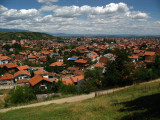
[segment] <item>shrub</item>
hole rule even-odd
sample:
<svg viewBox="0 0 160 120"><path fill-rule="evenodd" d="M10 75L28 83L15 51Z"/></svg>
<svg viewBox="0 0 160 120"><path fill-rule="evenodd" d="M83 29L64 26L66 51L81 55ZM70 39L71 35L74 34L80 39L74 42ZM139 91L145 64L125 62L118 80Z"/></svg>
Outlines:
<svg viewBox="0 0 160 120"><path fill-rule="evenodd" d="M13 89L9 92L10 98L10 102L15 104L28 102L32 100L36 99L36 95L33 93L32 89L27 87L28 86L22 87L24 86L18 86L14 89Z"/></svg>
<svg viewBox="0 0 160 120"><path fill-rule="evenodd" d="M62 84L59 89L59 93L60 92L64 94L78 94L78 87L74 85L69 85L71 84L68 85Z"/></svg>

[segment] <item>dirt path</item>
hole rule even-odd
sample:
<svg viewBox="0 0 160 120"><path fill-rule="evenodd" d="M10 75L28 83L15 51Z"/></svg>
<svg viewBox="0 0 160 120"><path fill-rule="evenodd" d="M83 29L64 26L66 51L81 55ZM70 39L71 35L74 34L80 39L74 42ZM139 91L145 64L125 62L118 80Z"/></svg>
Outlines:
<svg viewBox="0 0 160 120"><path fill-rule="evenodd" d="M82 95L71 97L58 99L54 100L46 101L38 103L31 104L22 106L13 107L4 109L0 109L0 113L8 112L8 111L24 108L35 107L44 105L48 105L53 103L58 104L62 104L67 102L70 103L68 102L73 102L82 101L87 99L94 98L95 96L95 92L92 92L92 93L84 95ZM107 94L112 93L116 91L117 91L131 87L132 86L128 86L124 87L112 89L100 91L96 94L102 94L100 95L104 94ZM155 82L159 82L160 80L160 79L157 79L157 80L146 82L140 84L143 84Z"/></svg>

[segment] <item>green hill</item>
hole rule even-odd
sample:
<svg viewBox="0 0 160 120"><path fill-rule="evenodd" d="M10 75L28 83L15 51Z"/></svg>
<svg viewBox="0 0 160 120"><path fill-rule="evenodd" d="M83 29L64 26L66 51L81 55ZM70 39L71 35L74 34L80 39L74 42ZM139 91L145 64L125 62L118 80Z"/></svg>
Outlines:
<svg viewBox="0 0 160 120"><path fill-rule="evenodd" d="M152 83L149 83L136 85L126 89L106 95L92 99L88 99L88 100L71 103L57 104L52 104L44 106L29 108L20 109L7 112L8 113L0 113L0 120L22 120L20 119L27 120L54 120L52 119L59 120L159 120L160 118L160 103L159 105L160 99L160 82L156 82Z"/></svg>
<svg viewBox="0 0 160 120"><path fill-rule="evenodd" d="M45 33L33 32L0 32L0 40L10 40L25 39L34 40L38 40L45 39L43 40L50 39L55 39L56 37Z"/></svg>

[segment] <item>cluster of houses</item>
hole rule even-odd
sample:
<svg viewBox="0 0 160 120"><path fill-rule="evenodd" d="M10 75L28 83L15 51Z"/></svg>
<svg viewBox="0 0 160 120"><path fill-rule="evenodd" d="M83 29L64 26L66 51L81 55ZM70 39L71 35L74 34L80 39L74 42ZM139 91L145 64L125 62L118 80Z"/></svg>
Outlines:
<svg viewBox="0 0 160 120"><path fill-rule="evenodd" d="M128 56L135 65L135 67L139 67L144 66L149 62L153 62L155 58L156 54L160 54L160 46L158 38L107 38L96 37L98 38L90 37L83 37L79 39L71 37L64 37L63 42L59 42L56 40L24 40L0 41L0 69L6 70L6 73L0 76L0 85L10 85L14 84L19 85L36 86L40 86L45 87L49 84L52 84L57 81L61 79L63 83L67 85L72 84L79 86L84 79L84 73L86 69L90 69L101 68L105 72L105 64L110 60L115 60L116 56L114 54L104 51L109 50L113 50L116 48L122 48L126 49L127 48L131 50L131 54L132 55ZM66 68L61 72L62 73L49 72L45 70L41 67L34 68L33 66L24 65L22 61L27 60L34 63L41 64L47 62L47 56L54 56L57 62L54 62L49 65L51 68L57 67L61 67ZM10 45L17 43L26 48L25 50L20 52L17 54L12 54L8 55L6 54L15 50L10 48L8 52L2 47L7 44ZM75 52L77 51L81 52L79 56L72 55L66 59L71 62L75 65L67 67L65 67L64 59L65 53L71 52ZM65 46L70 46L73 45L77 46L72 49ZM113 42L106 42L107 39ZM141 47L145 44L145 48ZM19 66L16 64L19 63Z"/></svg>

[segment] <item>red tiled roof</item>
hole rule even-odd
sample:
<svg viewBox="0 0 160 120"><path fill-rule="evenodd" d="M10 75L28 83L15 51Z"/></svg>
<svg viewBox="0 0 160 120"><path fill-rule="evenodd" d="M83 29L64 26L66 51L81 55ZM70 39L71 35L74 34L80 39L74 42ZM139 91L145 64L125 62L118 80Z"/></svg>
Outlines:
<svg viewBox="0 0 160 120"><path fill-rule="evenodd" d="M74 82L78 82L80 80L84 79L84 76L73 76L75 77L71 77L71 80Z"/></svg>
<svg viewBox="0 0 160 120"><path fill-rule="evenodd" d="M62 63L64 62L55 62L49 65L52 67L57 66L62 66L66 65Z"/></svg>
<svg viewBox="0 0 160 120"><path fill-rule="evenodd" d="M108 60L110 60L106 57L102 57L99 59L99 63L107 63Z"/></svg>
<svg viewBox="0 0 160 120"><path fill-rule="evenodd" d="M0 56L0 60L10 60L11 58L7 56Z"/></svg>
<svg viewBox="0 0 160 120"><path fill-rule="evenodd" d="M94 67L99 68L104 68L104 65L99 63L96 63L94 66Z"/></svg>
<svg viewBox="0 0 160 120"><path fill-rule="evenodd" d="M13 75L8 73L7 73L3 75L0 79L1 80L8 80L13 79Z"/></svg>
<svg viewBox="0 0 160 120"><path fill-rule="evenodd" d="M147 51L143 54L149 56L154 56L155 54L155 52L149 52Z"/></svg>
<svg viewBox="0 0 160 120"><path fill-rule="evenodd" d="M23 70L31 68L27 65L23 65L25 66L20 66L16 68L19 70Z"/></svg>
<svg viewBox="0 0 160 120"><path fill-rule="evenodd" d="M14 78L15 77L19 75L24 74L30 76L32 75L28 72L24 70L21 70L17 72L14 74Z"/></svg>
<svg viewBox="0 0 160 120"><path fill-rule="evenodd" d="M69 70L74 71L79 69L76 67L68 67L67 70Z"/></svg>
<svg viewBox="0 0 160 120"><path fill-rule="evenodd" d="M47 71L43 70L36 70L38 71L34 71L35 76L36 75L49 74Z"/></svg>
<svg viewBox="0 0 160 120"><path fill-rule="evenodd" d="M6 64L5 66L8 68L14 68L19 66L16 64Z"/></svg>
<svg viewBox="0 0 160 120"><path fill-rule="evenodd" d="M55 76L56 74L57 73L49 72L49 76Z"/></svg>
<svg viewBox="0 0 160 120"><path fill-rule="evenodd" d="M138 59L138 56L136 55L131 55L133 56L128 56L128 58L133 59Z"/></svg>
<svg viewBox="0 0 160 120"><path fill-rule="evenodd" d="M79 63L83 63L83 64L87 63L87 60L81 59L79 59L74 62Z"/></svg>
<svg viewBox="0 0 160 120"><path fill-rule="evenodd" d="M41 81L45 80L46 81L52 83L52 81L47 78L43 77L39 75L35 75L37 76L32 77L29 81L31 85L32 86L33 86L40 82Z"/></svg>
<svg viewBox="0 0 160 120"><path fill-rule="evenodd" d="M84 75L84 72L80 70L75 70L73 74L76 75Z"/></svg>
<svg viewBox="0 0 160 120"><path fill-rule="evenodd" d="M72 84L73 84L72 80L69 78L67 79L62 80L63 83L67 85Z"/></svg>

